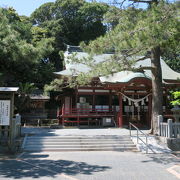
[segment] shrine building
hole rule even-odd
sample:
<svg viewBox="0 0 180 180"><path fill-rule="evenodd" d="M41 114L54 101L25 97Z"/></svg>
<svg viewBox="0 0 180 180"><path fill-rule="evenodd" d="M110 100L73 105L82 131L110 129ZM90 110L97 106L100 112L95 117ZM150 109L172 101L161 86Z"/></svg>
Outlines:
<svg viewBox="0 0 180 180"><path fill-rule="evenodd" d="M122 71L108 76L98 77L94 77L92 81L89 85L76 88L64 88L59 98L60 102L60 107L58 116L59 118L59 123L64 126L93 126L95 125L100 127L111 126L119 127L126 126L131 122L140 127L150 127L151 123L152 99L152 93L151 70L145 70L142 72ZM168 99L169 95L169 90L180 88L180 74L174 71L161 59L163 87L163 116L166 118L173 118ZM73 46L68 46L67 50L64 54L65 70L55 73L59 78L64 79L68 77L77 76L80 72L87 73L91 69L87 66L80 63L75 63L69 62L69 58L73 55L77 58L80 59L88 57L87 53L81 51L79 47ZM112 53L106 53L108 54L96 55L93 58L97 63L112 57ZM151 66L151 59L146 59L136 62L135 67Z"/></svg>

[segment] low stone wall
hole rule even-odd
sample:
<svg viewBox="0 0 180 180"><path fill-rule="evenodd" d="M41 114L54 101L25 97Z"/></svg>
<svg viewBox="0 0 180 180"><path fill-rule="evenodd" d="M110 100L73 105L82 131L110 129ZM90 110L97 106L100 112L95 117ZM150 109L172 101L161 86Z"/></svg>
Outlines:
<svg viewBox="0 0 180 180"><path fill-rule="evenodd" d="M180 151L180 138L168 138L160 136L155 136L156 139L159 143L164 145L173 151Z"/></svg>
<svg viewBox="0 0 180 180"><path fill-rule="evenodd" d="M171 150L176 151L180 151L180 138L167 138L167 145Z"/></svg>

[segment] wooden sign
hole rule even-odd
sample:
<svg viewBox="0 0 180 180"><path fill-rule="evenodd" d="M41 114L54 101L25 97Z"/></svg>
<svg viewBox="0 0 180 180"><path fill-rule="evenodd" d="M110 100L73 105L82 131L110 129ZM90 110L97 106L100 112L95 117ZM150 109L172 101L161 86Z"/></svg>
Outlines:
<svg viewBox="0 0 180 180"><path fill-rule="evenodd" d="M0 100L0 125L3 126L9 126L10 124L10 100Z"/></svg>

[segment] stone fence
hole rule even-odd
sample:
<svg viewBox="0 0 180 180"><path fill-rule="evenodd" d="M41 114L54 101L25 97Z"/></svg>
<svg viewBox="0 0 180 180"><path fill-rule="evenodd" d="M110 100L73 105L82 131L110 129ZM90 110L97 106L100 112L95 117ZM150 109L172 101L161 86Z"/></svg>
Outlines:
<svg viewBox="0 0 180 180"><path fill-rule="evenodd" d="M160 114L160 116L158 116L158 128L159 130L158 135L161 136L169 138L180 138L180 123L173 123L172 119L168 119L167 123L163 122L163 118Z"/></svg>
<svg viewBox="0 0 180 180"><path fill-rule="evenodd" d="M172 119L168 119L167 123L163 122L163 118L162 116L158 116L158 127L159 131L158 134L161 140L162 136L163 137L165 138L165 142L163 139L163 143L164 142L167 144L168 148L169 148L174 151L180 151L180 123L173 123Z"/></svg>

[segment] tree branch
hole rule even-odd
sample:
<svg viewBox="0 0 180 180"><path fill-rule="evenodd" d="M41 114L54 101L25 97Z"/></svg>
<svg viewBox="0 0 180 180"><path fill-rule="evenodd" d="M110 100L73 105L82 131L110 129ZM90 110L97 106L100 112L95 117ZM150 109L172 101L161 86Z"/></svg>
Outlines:
<svg viewBox="0 0 180 180"><path fill-rule="evenodd" d="M128 1L132 1L136 3L149 3L147 4L155 3L157 1L155 0L146 0L148 1L144 0L130 0Z"/></svg>
<svg viewBox="0 0 180 180"><path fill-rule="evenodd" d="M119 5L120 7L121 9L122 7L125 2L126 1L128 0L123 0L122 2L118 2L114 0L113 2L107 4L114 5Z"/></svg>
<svg viewBox="0 0 180 180"><path fill-rule="evenodd" d="M144 56L144 57L137 59L136 62L138 62L144 60L148 58L150 58L150 56Z"/></svg>
<svg viewBox="0 0 180 180"><path fill-rule="evenodd" d="M151 70L152 72L153 68L154 67L146 66L142 66L144 67L140 66L139 68L135 68L131 69L134 71L138 71Z"/></svg>
<svg viewBox="0 0 180 180"><path fill-rule="evenodd" d="M129 35L133 35L137 32L146 30L147 28L148 27L145 27L138 29L134 31L129 32Z"/></svg>

